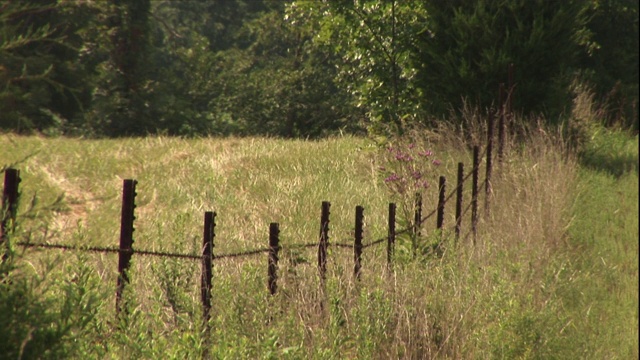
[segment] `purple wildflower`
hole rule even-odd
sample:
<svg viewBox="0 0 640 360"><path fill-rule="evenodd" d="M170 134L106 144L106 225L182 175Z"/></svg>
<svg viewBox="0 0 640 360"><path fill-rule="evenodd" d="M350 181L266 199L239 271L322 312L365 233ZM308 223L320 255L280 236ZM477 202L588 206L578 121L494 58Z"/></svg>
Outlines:
<svg viewBox="0 0 640 360"><path fill-rule="evenodd" d="M403 154L405 153L398 152L395 157L397 161L398 160L401 161L405 161L409 162L414 160L413 157L408 154Z"/></svg>
<svg viewBox="0 0 640 360"><path fill-rule="evenodd" d="M437 166L441 165L441 161L436 159L432 161L432 164L436 166Z"/></svg>
<svg viewBox="0 0 640 360"><path fill-rule="evenodd" d="M419 155L426 157L432 156L433 155L432 151L428 150L421 152L419 152Z"/></svg>
<svg viewBox="0 0 640 360"><path fill-rule="evenodd" d="M400 178L396 173L392 174L386 178L384 180L385 183L393 182L399 180Z"/></svg>
<svg viewBox="0 0 640 360"><path fill-rule="evenodd" d="M415 148L416 145L413 143L412 143L408 145L408 148L411 149Z"/></svg>

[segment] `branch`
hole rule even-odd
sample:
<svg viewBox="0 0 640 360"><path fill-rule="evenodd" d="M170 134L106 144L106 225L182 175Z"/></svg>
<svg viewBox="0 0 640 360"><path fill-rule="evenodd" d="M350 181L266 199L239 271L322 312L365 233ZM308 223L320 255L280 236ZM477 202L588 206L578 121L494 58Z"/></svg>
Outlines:
<svg viewBox="0 0 640 360"><path fill-rule="evenodd" d="M374 39L380 46L384 54L392 65L395 65L395 59L394 57L385 46L381 38L373 29L371 25L367 20L365 14L362 13L355 9L353 11L360 19L364 23L366 27L372 35ZM393 38L392 41L396 41Z"/></svg>
<svg viewBox="0 0 640 360"><path fill-rule="evenodd" d="M172 37L180 39L184 38L178 33L168 24L161 18L156 15L152 12L149 12L152 17L159 22L165 27Z"/></svg>

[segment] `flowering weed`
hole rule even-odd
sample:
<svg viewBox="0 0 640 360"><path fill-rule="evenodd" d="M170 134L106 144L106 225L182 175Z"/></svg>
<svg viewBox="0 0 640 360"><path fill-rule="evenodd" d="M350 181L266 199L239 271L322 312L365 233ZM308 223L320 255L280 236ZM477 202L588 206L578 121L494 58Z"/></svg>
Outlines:
<svg viewBox="0 0 640 360"><path fill-rule="evenodd" d="M423 195L434 183L437 188L437 179L435 168L441 165L441 161L435 157L434 153L427 144L420 144L416 141L397 141L397 143L388 145L382 152L378 169L385 185L389 191L392 199L396 202L400 210L400 216L399 223L406 228L415 228L420 226L415 216L416 203L422 199ZM412 249L403 248L403 244L399 244L399 255L405 251L415 254L417 249L417 230L408 233Z"/></svg>
<svg viewBox="0 0 640 360"><path fill-rule="evenodd" d="M392 196L403 198L407 196L413 198L414 194L430 187L430 181L431 177L436 178L433 174L433 168L440 165L441 161L434 158L434 153L430 150L419 149L415 143L411 143L407 145L390 146L386 148L386 152L382 158L382 163L379 169L383 176L384 182L387 187L390 191Z"/></svg>

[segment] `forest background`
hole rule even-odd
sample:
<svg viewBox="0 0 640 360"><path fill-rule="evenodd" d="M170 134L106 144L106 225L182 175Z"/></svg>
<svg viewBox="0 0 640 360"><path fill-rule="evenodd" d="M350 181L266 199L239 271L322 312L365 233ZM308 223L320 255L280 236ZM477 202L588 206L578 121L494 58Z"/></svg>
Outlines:
<svg viewBox="0 0 640 360"><path fill-rule="evenodd" d="M512 0L295 1L246 0L168 1L132 0L92 1L43 0L39 1L0 1L0 131L93 137L142 136L152 134L191 136L206 135L257 135L315 138L335 133L377 133L400 130L408 124L441 122L464 104L485 108L497 102L499 83L507 81L508 64L514 64L514 110L526 115L536 114L555 124L566 118L577 84L591 88L602 105L604 120L638 130L638 0L576 0L572 1Z"/></svg>

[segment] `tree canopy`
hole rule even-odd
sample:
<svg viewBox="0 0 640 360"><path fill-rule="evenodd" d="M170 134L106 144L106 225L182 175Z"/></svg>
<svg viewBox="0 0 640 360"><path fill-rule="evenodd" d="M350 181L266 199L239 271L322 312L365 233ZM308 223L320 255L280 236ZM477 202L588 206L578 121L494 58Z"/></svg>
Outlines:
<svg viewBox="0 0 640 360"><path fill-rule="evenodd" d="M499 0L332 0L314 1L222 0L164 1L136 0L81 1L52 0L14 1L0 1L0 131L91 136L141 136L158 133L187 136L208 135L264 135L290 137L319 137L338 132L399 131L412 122L430 122L462 106L462 100L482 108L495 104L499 83L507 81L507 66L514 63L515 111L543 114L553 121L561 120L571 103L569 87L576 80L586 82L608 106L608 120L638 127L638 2L633 0Z"/></svg>

